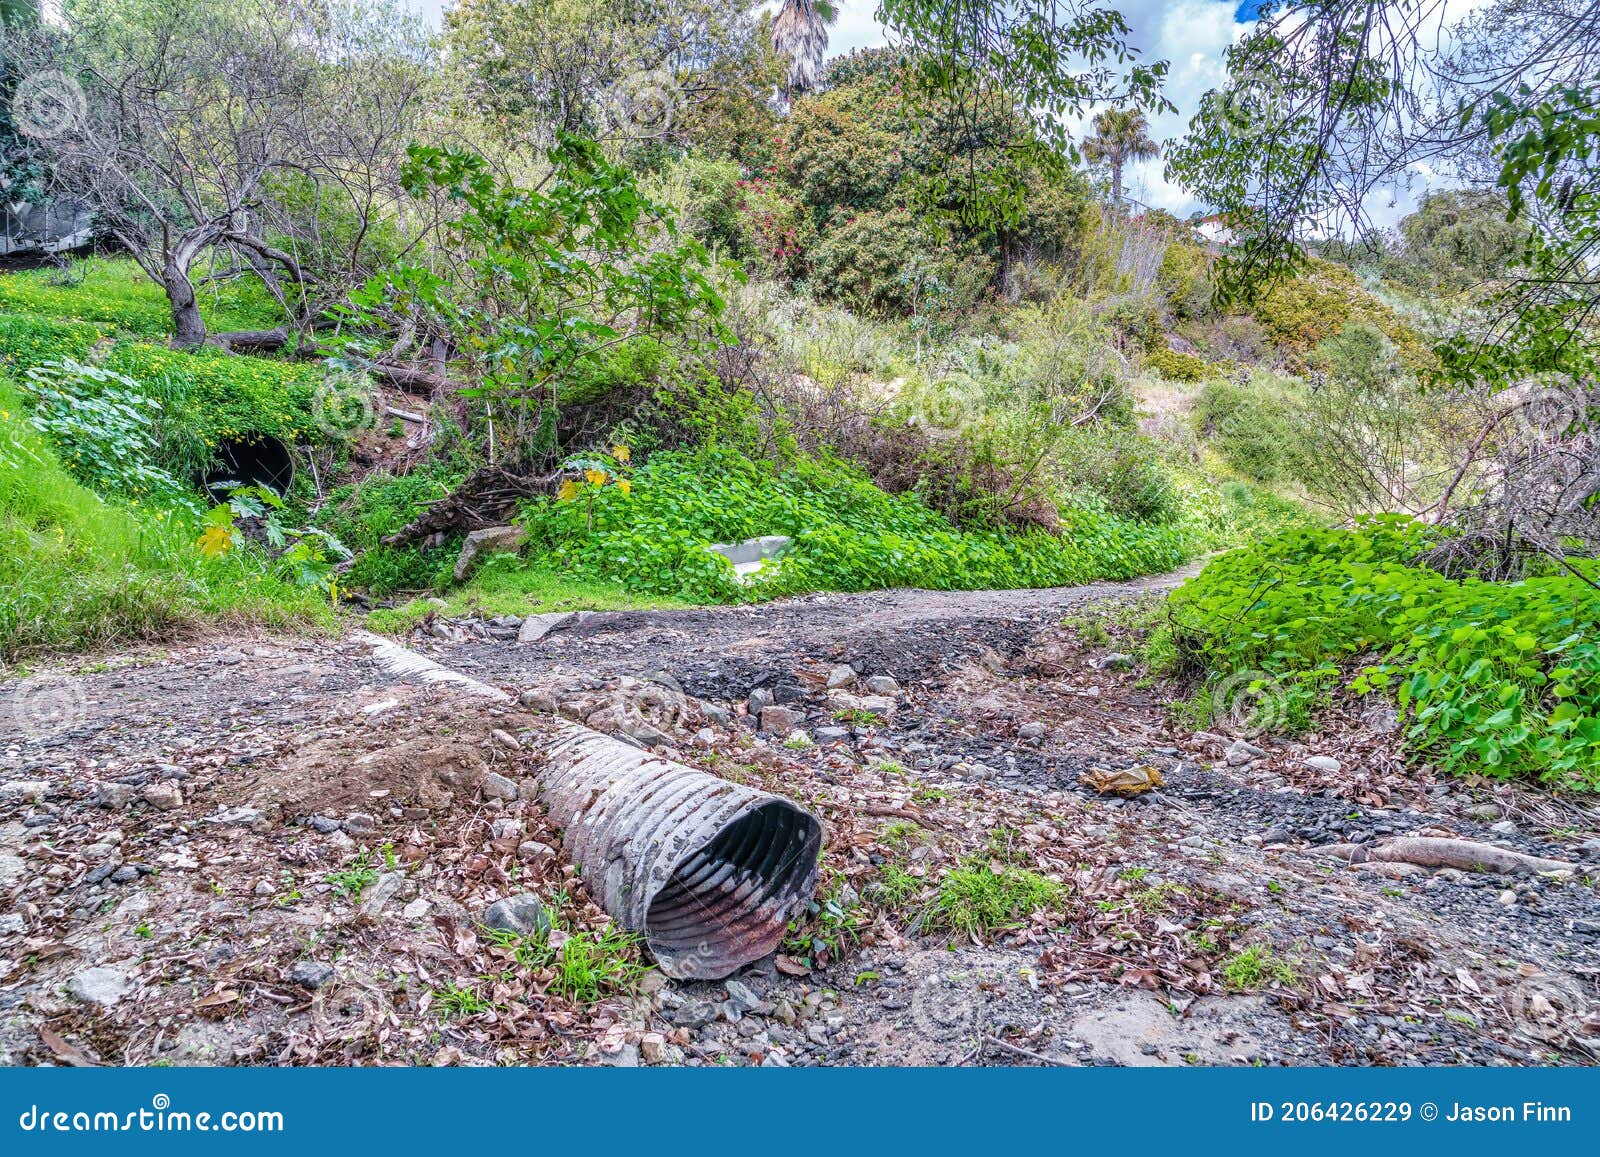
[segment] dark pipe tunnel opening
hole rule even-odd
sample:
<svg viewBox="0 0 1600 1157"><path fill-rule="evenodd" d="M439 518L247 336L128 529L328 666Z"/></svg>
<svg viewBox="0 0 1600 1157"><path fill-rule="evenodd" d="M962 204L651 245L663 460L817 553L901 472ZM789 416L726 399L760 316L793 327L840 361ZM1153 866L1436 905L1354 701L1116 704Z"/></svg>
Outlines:
<svg viewBox="0 0 1600 1157"><path fill-rule="evenodd" d="M268 487L281 496L287 493L295 478L295 464L292 452L283 442L274 437L261 435L245 435L238 438L225 440L217 448L216 463L203 479L203 485L214 502L227 502L229 485L256 485Z"/></svg>
<svg viewBox="0 0 1600 1157"><path fill-rule="evenodd" d="M822 840L821 825L809 814L784 801L776 799L749 812L719 832L707 845L686 857L651 903L646 919L646 935L653 951L662 956L679 957L694 954L715 958L735 967L766 955L780 944L793 908L808 899Z"/></svg>

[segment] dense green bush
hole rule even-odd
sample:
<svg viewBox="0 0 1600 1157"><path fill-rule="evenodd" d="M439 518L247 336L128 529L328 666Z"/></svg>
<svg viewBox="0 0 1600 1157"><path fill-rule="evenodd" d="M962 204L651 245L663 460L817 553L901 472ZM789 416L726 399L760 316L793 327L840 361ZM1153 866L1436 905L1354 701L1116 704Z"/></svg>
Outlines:
<svg viewBox="0 0 1600 1157"><path fill-rule="evenodd" d="M1252 480L1265 483L1278 483L1293 477L1297 446L1294 400L1284 392L1260 380L1245 384L1230 381L1208 381L1196 399L1191 415L1196 432L1205 437L1228 464Z"/></svg>
<svg viewBox="0 0 1600 1157"><path fill-rule="evenodd" d="M1162 347L1146 355L1146 366L1160 372L1164 378L1175 381L1198 382L1206 377L1210 369L1204 358Z"/></svg>
<svg viewBox="0 0 1600 1157"><path fill-rule="evenodd" d="M418 546L390 547L380 541L410 523L429 503L443 497L466 473L461 462L442 458L433 460L429 468L405 475L372 474L357 484L350 484L332 491L318 514L317 524L357 552L355 562L341 580L344 586L381 597L396 592L442 588L451 578L451 566L460 545L456 540L434 548Z"/></svg>
<svg viewBox="0 0 1600 1157"><path fill-rule="evenodd" d="M994 264L983 256L937 245L917 217L907 208L899 207L883 211L866 211L841 217L814 246L809 257L811 284L819 296L840 302L852 309L877 317L967 310L993 279Z"/></svg>
<svg viewBox="0 0 1600 1157"><path fill-rule="evenodd" d="M1103 502L1114 515L1142 522L1171 522L1181 515L1181 500L1169 471L1157 455L1154 443L1131 432L1089 428L1066 430L1058 453L1061 473L1070 492L1079 497Z"/></svg>
<svg viewBox="0 0 1600 1157"><path fill-rule="evenodd" d="M1600 791L1600 591L1569 573L1506 583L1451 579L1415 563L1438 530L1391 516L1352 530L1295 530L1219 558L1171 597L1173 639L1180 652L1219 679L1250 670L1280 681L1285 697L1306 684L1331 684L1350 661L1364 663L1349 685L1354 692L1391 695L1405 716L1409 747L1451 772L1534 776L1555 786Z"/></svg>
<svg viewBox="0 0 1600 1157"><path fill-rule="evenodd" d="M841 463L799 457L785 470L726 450L708 449L696 453L658 453L631 478L631 493L607 485L574 500L534 502L524 514L535 547L552 553L564 564L622 582L629 589L701 600L728 601L813 590L860 590L899 586L958 589L1050 586L1127 577L1169 569L1189 557L1189 541L1178 529L1130 523L1106 514L1069 512L1063 535L962 532L910 495L890 496ZM709 542L732 542L767 534L793 535L794 548L758 586L741 587L726 561L704 549Z"/></svg>

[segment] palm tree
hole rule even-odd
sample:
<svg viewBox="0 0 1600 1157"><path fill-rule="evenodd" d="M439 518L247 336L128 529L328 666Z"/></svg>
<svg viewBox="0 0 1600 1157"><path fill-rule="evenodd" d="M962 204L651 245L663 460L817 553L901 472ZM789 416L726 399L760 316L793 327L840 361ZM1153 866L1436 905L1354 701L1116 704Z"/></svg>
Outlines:
<svg viewBox="0 0 1600 1157"><path fill-rule="evenodd" d="M1137 109L1107 109L1094 116L1095 135L1084 140L1080 151L1092 163L1104 163L1111 171L1113 200L1121 203L1123 191L1123 168L1130 161L1148 159L1159 155L1161 146L1149 136L1145 114Z"/></svg>
<svg viewBox="0 0 1600 1157"><path fill-rule="evenodd" d="M775 53L789 57L789 67L784 94L786 100L817 87L820 80L824 55L828 44L827 26L837 21L838 9L833 0L785 0L773 24L772 45Z"/></svg>

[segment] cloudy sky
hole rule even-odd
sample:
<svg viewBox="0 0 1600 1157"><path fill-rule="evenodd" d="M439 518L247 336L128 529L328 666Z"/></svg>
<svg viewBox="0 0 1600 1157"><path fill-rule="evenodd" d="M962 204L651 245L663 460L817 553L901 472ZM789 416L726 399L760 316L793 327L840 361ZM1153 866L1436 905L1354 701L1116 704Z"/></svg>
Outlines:
<svg viewBox="0 0 1600 1157"><path fill-rule="evenodd" d="M1167 60L1170 66L1165 93L1179 111L1152 118L1152 136L1161 141L1182 136L1202 94L1224 82L1223 51L1251 28L1258 0L1122 0L1117 5L1132 29L1130 44L1139 49L1144 61ZM1185 216L1203 207L1184 189L1164 179L1160 158L1132 166L1125 179L1130 195L1147 204ZM885 43L883 31L873 18L878 0L841 0L839 21L830 31L829 56ZM1417 189L1398 204L1368 205L1375 219L1386 225L1408 211ZM449 0L410 0L415 6L435 20ZM1475 0L1454 0L1451 6L1471 7Z"/></svg>

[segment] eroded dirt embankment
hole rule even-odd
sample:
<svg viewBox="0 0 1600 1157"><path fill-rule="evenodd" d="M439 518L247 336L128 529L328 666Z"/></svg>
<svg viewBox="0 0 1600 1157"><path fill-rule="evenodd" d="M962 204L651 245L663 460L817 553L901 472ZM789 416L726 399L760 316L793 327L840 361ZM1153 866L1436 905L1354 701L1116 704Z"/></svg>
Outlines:
<svg viewBox="0 0 1600 1157"><path fill-rule="evenodd" d="M1593 1062L1600 1023L1597 813L1533 793L1433 781L1397 761L1391 720L1341 717L1339 728L1294 744L1250 744L1170 726L1158 689L1061 620L1096 604L1159 591L1171 578L1059 591L834 595L756 608L575 616L534 644L492 638L475 624L429 624L414 647L521 698L516 708L396 679L360 644L255 639L114 661L108 667L0 686L0 782L0 1063L496 1063L1512 1063ZM566 977L489 936L478 922L494 900L532 892L558 917L559 937L604 928L534 796L551 709L808 805L829 825L822 904L785 950L726 983L643 981L575 1000ZM939 882L955 867L1031 870L1057 883L1055 898L1025 919L979 939L939 927ZM1334 858L1329 847L1371 847L1404 834L1461 836L1590 866L1567 876L1502 876ZM1155 769L1165 786L1131 801L1098 796L1083 781Z"/></svg>

